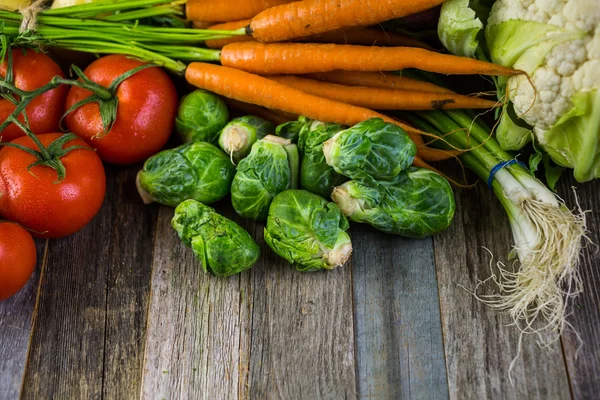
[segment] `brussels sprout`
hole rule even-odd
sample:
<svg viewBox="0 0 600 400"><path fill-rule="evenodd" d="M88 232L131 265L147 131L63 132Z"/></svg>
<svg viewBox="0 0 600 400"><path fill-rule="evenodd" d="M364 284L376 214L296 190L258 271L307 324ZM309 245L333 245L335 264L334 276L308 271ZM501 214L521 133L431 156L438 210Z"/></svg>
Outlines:
<svg viewBox="0 0 600 400"><path fill-rule="evenodd" d="M193 252L201 262L204 270L212 275L226 277L240 273L252 267L260 257L260 248L247 231L232 221L218 214L214 209L194 200L186 200L175 209L175 215L172 221L172 225L185 245L192 248Z"/></svg>
<svg viewBox="0 0 600 400"><path fill-rule="evenodd" d="M334 187L338 186L348 180L345 176L338 174L332 167L327 164L323 150L323 143L331 138L338 132L345 128L336 124L328 124L317 121L312 121L308 120L301 130L299 135L298 146L301 156L300 187L328 199Z"/></svg>
<svg viewBox="0 0 600 400"><path fill-rule="evenodd" d="M438 174L428 170L411 167L408 171L403 171L391 181L381 181L373 185L362 183L358 181L350 181L334 189L332 198L346 216L354 222L367 223L384 232L415 238L423 237L439 233L449 226L453 218L455 210L455 203L452 190L447 180Z"/></svg>
<svg viewBox="0 0 600 400"><path fill-rule="evenodd" d="M400 172L412 165L413 159L416 154L416 146L404 130L397 125L385 122L377 117L361 122L353 127L337 133L333 138L325 142L323 149L327 163L334 168L336 172L356 180L390 180L397 176Z"/></svg>
<svg viewBox="0 0 600 400"><path fill-rule="evenodd" d="M178 133L185 142L207 142L215 144L217 143L221 129L227 124L229 117L227 106L221 98L215 94L207 91L198 89L182 98L179 107L178 115L176 119L176 129Z"/></svg>
<svg viewBox="0 0 600 400"><path fill-rule="evenodd" d="M174 149L162 151L146 161L142 170L138 173L137 180L138 191L146 204L156 201L162 204L174 207L183 201L189 199L194 199L209 204L219 200L226 196L230 191L232 181L235 174L235 167L224 153L214 145L203 142L185 144Z"/></svg>
<svg viewBox="0 0 600 400"><path fill-rule="evenodd" d="M231 188L232 202L234 208L238 214L245 218L263 221L267 218L269 207L273 199L278 193L291 188L297 188L298 180L299 159L297 147L288 140L272 135L268 135L263 139L256 142L252 147L250 154L239 163Z"/></svg>
<svg viewBox="0 0 600 400"><path fill-rule="evenodd" d="M248 155L253 144L257 141L274 132L275 128L273 124L261 118L254 116L243 116L232 120L222 130L219 137L219 145L231 158L236 163Z"/></svg>
<svg viewBox="0 0 600 400"><path fill-rule="evenodd" d="M299 138L300 132L305 126L307 124L311 122L311 120L303 116L300 116L297 121L291 121L277 126L275 134L280 137L291 140L293 143L297 142Z"/></svg>
<svg viewBox="0 0 600 400"><path fill-rule="evenodd" d="M337 268L345 264L352 252L352 244L349 236L345 231L349 228L349 224L337 205L305 190L287 190L277 195L271 204L264 234L265 241L273 251L296 266L298 270L303 272Z"/></svg>

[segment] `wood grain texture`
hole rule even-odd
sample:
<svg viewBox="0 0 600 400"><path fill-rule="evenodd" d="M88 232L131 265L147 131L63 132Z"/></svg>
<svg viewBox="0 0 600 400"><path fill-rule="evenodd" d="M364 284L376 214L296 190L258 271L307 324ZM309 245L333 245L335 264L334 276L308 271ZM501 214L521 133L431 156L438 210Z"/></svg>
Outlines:
<svg viewBox="0 0 600 400"><path fill-rule="evenodd" d="M145 207L136 190L134 183L138 168L129 168L115 176L114 211L110 227L110 248L106 292L106 322L103 379L103 396L108 399L126 399L139 397L141 385L143 360L152 268L154 242L158 210L154 207Z"/></svg>
<svg viewBox="0 0 600 400"><path fill-rule="evenodd" d="M215 278L205 273L191 251L184 246L170 225L174 210L163 206L160 210L154 259L154 268L145 355L142 399L196 398L201 399L236 399L245 389L245 378L248 368L245 338L249 335L249 321L250 305L248 300L253 294L249 282L249 272L230 278Z"/></svg>
<svg viewBox="0 0 600 400"><path fill-rule="evenodd" d="M353 229L354 248L353 269L356 346L356 359L359 382L359 398L372 399L448 399L448 387L441 328L438 292L433 255L432 239L410 240L384 234L367 227L355 225Z"/></svg>
<svg viewBox="0 0 600 400"><path fill-rule="evenodd" d="M591 231L589 237L593 244L589 244L584 252L580 269L583 283L583 292L575 299L572 314L568 319L580 336L581 342L573 332L566 332L563 336L563 343L574 399L590 399L597 398L600 391L600 257L597 246L600 242L600 214L598 210L600 187L600 181L583 184L577 184L571 179L563 178L560 187L559 192L570 208L574 208L577 202L571 186L578 185L577 194L582 210L592 210L587 216L588 229Z"/></svg>
<svg viewBox="0 0 600 400"><path fill-rule="evenodd" d="M570 393L566 369L559 343L548 349L540 349L531 336L523 338L521 355L512 372L515 383L513 387L509 381L509 366L517 351L519 336L517 328L507 326L511 319L504 314L489 308L478 301L463 288L473 289L479 282L488 278L491 273L489 268L491 257L486 248L505 261L510 248L511 238L507 217L499 202L485 186L481 184L471 190L462 190L457 193L457 209L455 221L449 230L438 236L434 240L448 378L451 399L569 399ZM492 293L494 289L490 283L480 288L480 293Z"/></svg>
<svg viewBox="0 0 600 400"><path fill-rule="evenodd" d="M103 395L124 398L139 395L142 347L147 305L144 300L148 297L151 264L143 265L151 256L139 255L145 249L152 250L152 215L128 188L133 187L136 168L122 169L107 167L108 184L105 202L100 212L92 222L81 231L68 238L51 241L48 250L47 264L40 289L40 298L31 345L28 365L23 386L23 397L90 398L99 398Z"/></svg>
<svg viewBox="0 0 600 400"><path fill-rule="evenodd" d="M263 254L261 261L252 269L253 281L252 340L249 377L250 399L340 399L356 397L356 386L352 305L351 264L328 272L300 273L286 261L274 254L260 238ZM255 237L262 237L262 226L258 224L254 228Z"/></svg>
<svg viewBox="0 0 600 400"><path fill-rule="evenodd" d="M31 278L23 289L10 299L0 302L0 399L15 399L19 398L26 366L27 357L39 284L40 275L44 268L48 240L36 239L37 255L37 263L36 268Z"/></svg>
<svg viewBox="0 0 600 400"><path fill-rule="evenodd" d="M223 279L211 277L204 272L190 250L185 248L170 225L173 210L161 207L157 234L154 269L142 397L147 399L160 398L242 399L253 398L326 398L352 397L354 392L354 371L350 269L345 269L327 274L302 274L268 250L262 239L262 225L236 219L228 207L220 210L250 231L261 245L263 255L253 269L235 277Z"/></svg>

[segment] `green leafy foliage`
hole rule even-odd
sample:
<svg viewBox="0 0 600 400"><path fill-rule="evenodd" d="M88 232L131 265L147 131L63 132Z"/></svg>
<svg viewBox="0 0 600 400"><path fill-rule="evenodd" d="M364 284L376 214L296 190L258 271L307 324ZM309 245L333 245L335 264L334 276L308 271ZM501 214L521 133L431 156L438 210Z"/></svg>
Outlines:
<svg viewBox="0 0 600 400"><path fill-rule="evenodd" d="M260 257L260 248L247 231L232 221L218 214L214 209L194 200L186 200L176 208L174 217L172 221L172 225L185 245L192 248L193 252L201 262L204 270L215 276L226 277L238 274L252 267Z"/></svg>
<svg viewBox="0 0 600 400"><path fill-rule="evenodd" d="M323 146L326 141L332 138L335 134L344 129L341 125L325 123L314 121L306 120L299 134L298 146L301 156L300 187L328 199L330 196L334 187L338 186L349 179L338 173L332 167L327 164L323 150Z"/></svg>
<svg viewBox="0 0 600 400"><path fill-rule="evenodd" d="M352 249L351 241L349 235L345 232L349 226L337 205L305 190L287 190L277 195L271 204L264 234L265 240L274 252L294 264L299 271L305 272L326 269L333 269L344 264L350 256Z"/></svg>
<svg viewBox="0 0 600 400"><path fill-rule="evenodd" d="M367 223L381 231L413 238L420 238L438 233L446 229L452 222L455 210L455 203L452 190L447 180L435 172L423 169L412 167L406 171L402 172L390 181L381 181L374 185L353 181L347 182L334 190L332 197L346 216L354 222Z"/></svg>
<svg viewBox="0 0 600 400"><path fill-rule="evenodd" d="M148 159L138 176L138 186L159 203L174 207L185 200L192 199L199 201L205 204L210 204L223 198L230 192L231 185L235 172L235 167L224 153L214 145L204 142L198 142L185 144L174 149L163 151Z"/></svg>
<svg viewBox="0 0 600 400"><path fill-rule="evenodd" d="M204 90L198 89L183 97L180 103L178 114L176 121L176 130L185 142L208 142L216 145L219 138L219 133L225 126L229 120L229 116L227 107L223 100L215 94Z"/></svg>
<svg viewBox="0 0 600 400"><path fill-rule="evenodd" d="M402 128L394 124L388 123L376 117L362 122L348 129L339 132L324 144L323 149L328 165L332 166L337 173L356 180L390 180L394 178L402 171L408 168L412 163L417 151L416 146Z"/></svg>
<svg viewBox="0 0 600 400"><path fill-rule="evenodd" d="M298 153L296 145L285 139L269 135L263 139L256 142L252 147L250 154L239 163L231 188L232 202L234 208L238 214L245 218L263 221L267 218L269 207L274 197L284 190L296 187L298 171Z"/></svg>

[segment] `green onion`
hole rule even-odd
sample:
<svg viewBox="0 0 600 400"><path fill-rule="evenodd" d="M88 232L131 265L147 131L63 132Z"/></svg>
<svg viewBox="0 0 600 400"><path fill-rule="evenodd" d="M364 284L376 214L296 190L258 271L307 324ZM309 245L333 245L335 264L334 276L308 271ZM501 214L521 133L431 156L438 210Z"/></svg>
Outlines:
<svg viewBox="0 0 600 400"><path fill-rule="evenodd" d="M499 273L491 277L500 290L500 294L488 295L476 295L478 299L497 309L508 311L521 334L536 334L540 345L548 345L559 339L560 335L566 327L571 327L566 319L568 302L581 291L581 281L578 270L583 243L587 238L585 213L578 207L574 213L566 207L563 201L521 165L514 163L502 168L494 175L491 188L508 214L514 241L514 248L508 258L521 263L517 271L510 270L501 262L497 263ZM465 111L432 111L402 115L417 127L440 137L435 143L436 147L449 148L454 147L468 151L459 158L483 180L487 182L492 172L499 163L513 160L514 156L504 151L492 135L492 131Z"/></svg>

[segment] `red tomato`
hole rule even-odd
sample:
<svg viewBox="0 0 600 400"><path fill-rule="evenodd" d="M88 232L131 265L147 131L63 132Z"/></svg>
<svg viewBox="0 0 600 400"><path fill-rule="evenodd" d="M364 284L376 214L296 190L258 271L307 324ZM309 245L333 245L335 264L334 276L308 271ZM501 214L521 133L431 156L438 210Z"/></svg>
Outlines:
<svg viewBox="0 0 600 400"><path fill-rule="evenodd" d="M93 102L83 106L69 114L66 118L67 128L72 132L83 138L96 149L102 160L116 164L129 164L141 161L157 153L166 143L173 129L178 103L177 93L173 83L165 71L158 68L148 68L135 74L120 84L116 92L119 102L116 121L108 135L99 136L104 130L98 104ZM101 58L89 65L84 72L89 79L103 86L107 87L122 74L144 64L142 62L120 55L109 55ZM91 95L90 91L77 87L71 87L66 102L66 109Z"/></svg>
<svg viewBox="0 0 600 400"><path fill-rule="evenodd" d="M0 301L4 300L12 296L24 287L34 271L36 263L36 249L35 244L30 234L23 228L15 223L7 222L0 222Z"/></svg>
<svg viewBox="0 0 600 400"><path fill-rule="evenodd" d="M37 89L50 82L54 76L65 77L59 66L45 54L31 50L13 49L13 69L14 83L20 90L31 91ZM62 85L37 97L27 106L26 111L32 132L40 134L59 131L59 122L64 110L64 105L68 90L66 86ZM25 135L23 131L12 123L0 133L3 141L8 142ZM0 97L0 122L4 122L9 115L14 111L15 106L9 101ZM7 71L7 60L0 65L0 77L5 78ZM18 120L23 121L22 114Z"/></svg>
<svg viewBox="0 0 600 400"><path fill-rule="evenodd" d="M66 177L57 183L57 172L48 166L37 166L28 171L28 167L36 160L34 156L20 149L6 146L0 150L0 215L8 220L16 222L33 232L34 236L56 238L70 235L85 226L98 212L102 204L105 192L106 182L104 168L98 155L93 150L79 149L67 153L61 160L66 170ZM47 146L63 134L54 133L37 136L43 145ZM33 149L39 149L29 137L22 137L11 142ZM68 142L63 148L76 145L87 146L81 139L75 139Z"/></svg>

